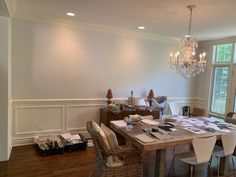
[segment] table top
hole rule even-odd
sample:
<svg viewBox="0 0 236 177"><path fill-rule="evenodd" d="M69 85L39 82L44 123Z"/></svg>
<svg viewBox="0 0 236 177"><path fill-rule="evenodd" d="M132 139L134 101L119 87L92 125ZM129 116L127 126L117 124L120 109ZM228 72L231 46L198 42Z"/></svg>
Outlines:
<svg viewBox="0 0 236 177"><path fill-rule="evenodd" d="M162 118L162 120L152 120L159 122L159 125L150 125L143 123L136 125L132 125L132 127L129 131L126 127L120 127L116 125L115 121L111 121L111 128L118 133L122 135L125 139L133 144L143 151L151 151L161 149L178 145L191 144L193 139L197 137L202 137L217 136L218 139L220 139L222 134L231 133L236 133L236 126L231 124L225 123L220 123L217 121L213 122L209 120L205 117L199 117L191 118L181 117L176 120L174 128L178 131L164 131L157 126L167 125ZM160 134L164 134L169 138L159 139L150 134L152 128L157 128ZM153 142L146 143L140 140L135 137L137 135L143 134L153 139ZM200 134L193 133L187 130L185 130L190 127L192 129L197 128L205 132ZM224 124L227 128L217 130L213 132L208 130L210 126L211 129L219 126ZM192 123L192 126L188 125ZM198 119L200 121L197 123Z"/></svg>

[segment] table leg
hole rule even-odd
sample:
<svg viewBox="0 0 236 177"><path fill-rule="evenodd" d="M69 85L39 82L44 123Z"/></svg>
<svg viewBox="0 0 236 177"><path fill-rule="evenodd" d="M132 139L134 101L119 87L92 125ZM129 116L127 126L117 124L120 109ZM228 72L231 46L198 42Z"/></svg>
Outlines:
<svg viewBox="0 0 236 177"><path fill-rule="evenodd" d="M165 177L165 173L166 157L166 149L159 149L161 150L156 150L156 157L155 172L155 177Z"/></svg>
<svg viewBox="0 0 236 177"><path fill-rule="evenodd" d="M220 175L226 176L228 172L228 164L229 160L228 157L222 157L220 160Z"/></svg>

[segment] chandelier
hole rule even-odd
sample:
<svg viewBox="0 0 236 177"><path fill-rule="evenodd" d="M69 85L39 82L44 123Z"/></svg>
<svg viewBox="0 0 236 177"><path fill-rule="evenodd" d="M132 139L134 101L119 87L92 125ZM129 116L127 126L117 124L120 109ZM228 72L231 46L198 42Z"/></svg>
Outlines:
<svg viewBox="0 0 236 177"><path fill-rule="evenodd" d="M198 55L200 57L196 56L196 50L198 46L196 39L192 38L190 35L192 19L192 10L197 6L193 5L188 5L187 7L190 11L190 18L189 22L188 35L185 35L185 38L181 40L180 47L179 52L178 50L175 54L171 53L170 52L170 57L169 64L170 68L174 70L178 73L180 74L187 79L193 77L197 75L201 72L204 72L204 68L206 65L206 61L205 59L206 53L204 52Z"/></svg>

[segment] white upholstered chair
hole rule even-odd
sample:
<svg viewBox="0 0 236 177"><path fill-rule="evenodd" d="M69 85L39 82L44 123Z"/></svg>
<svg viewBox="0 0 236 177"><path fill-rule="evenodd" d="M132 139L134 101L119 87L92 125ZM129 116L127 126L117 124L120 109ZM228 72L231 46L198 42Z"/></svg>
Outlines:
<svg viewBox="0 0 236 177"><path fill-rule="evenodd" d="M174 102L170 102L169 104L170 110L172 115L181 115L181 112L182 108L181 104Z"/></svg>
<svg viewBox="0 0 236 177"><path fill-rule="evenodd" d="M222 146L224 147L218 146L216 146L212 155L217 158L217 176L219 177L219 162L220 158L229 156L230 158L231 156L233 166L234 176L235 177L234 160L232 155L233 155L236 145L236 133L232 134L226 134L222 135L221 141L222 139Z"/></svg>
<svg viewBox="0 0 236 177"><path fill-rule="evenodd" d="M193 147L193 151L192 151L185 153L177 154L175 155L171 165L171 166L168 177L169 176L170 176L172 171L174 167L174 162L175 160L179 160L190 165L190 170L191 177L193 176L193 167L196 165L204 164L208 164L209 170L210 168L211 175L212 177L212 173L210 163L211 156L215 145L216 139L216 138L214 135L213 137L203 138L197 138L193 139L192 143Z"/></svg>

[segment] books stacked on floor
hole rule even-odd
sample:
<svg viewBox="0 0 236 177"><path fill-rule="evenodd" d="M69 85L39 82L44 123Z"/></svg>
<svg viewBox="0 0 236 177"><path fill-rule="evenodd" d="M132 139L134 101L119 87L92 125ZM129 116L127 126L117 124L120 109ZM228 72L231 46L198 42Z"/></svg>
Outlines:
<svg viewBox="0 0 236 177"><path fill-rule="evenodd" d="M64 143L64 148L65 150L70 152L73 151L83 149L85 150L87 145L87 141L84 137L84 136L80 134L75 134L65 133L60 135L62 140Z"/></svg>
<svg viewBox="0 0 236 177"><path fill-rule="evenodd" d="M61 137L68 143L72 144L76 144L82 142L81 138L79 134L75 134L65 133L60 135L62 136Z"/></svg>
<svg viewBox="0 0 236 177"><path fill-rule="evenodd" d="M60 138L59 136L55 135L51 136L38 136L34 137L34 143L36 143L36 146L41 155L43 155L43 156L55 153L64 153L64 147L63 143Z"/></svg>
<svg viewBox="0 0 236 177"><path fill-rule="evenodd" d="M42 136L38 136L34 137L34 142L36 145L37 149L42 156L44 156L57 153L64 153L64 151L72 152L70 151L72 151L84 149L85 150L87 145L87 141L84 137L84 136L80 134L76 134L64 133L65 134L58 135Z"/></svg>

